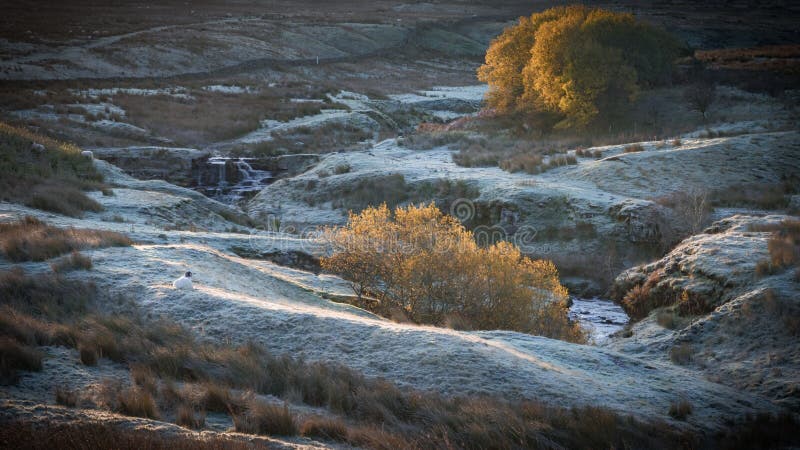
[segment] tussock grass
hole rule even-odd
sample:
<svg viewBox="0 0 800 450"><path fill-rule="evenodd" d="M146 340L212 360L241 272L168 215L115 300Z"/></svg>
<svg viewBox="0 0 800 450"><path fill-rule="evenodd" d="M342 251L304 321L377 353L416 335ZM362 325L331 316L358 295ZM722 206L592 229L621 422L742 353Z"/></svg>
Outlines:
<svg viewBox="0 0 800 450"><path fill-rule="evenodd" d="M316 416L312 416L304 420L300 429L300 434L303 436L339 441L346 441L348 436L348 426L341 420L337 418L333 418Z"/></svg>
<svg viewBox="0 0 800 450"><path fill-rule="evenodd" d="M155 401L151 394L145 390L137 387L131 387L125 389L118 393L117 398L117 409L120 413L131 416L155 419L159 417Z"/></svg>
<svg viewBox="0 0 800 450"><path fill-rule="evenodd" d="M92 259L89 257L84 255L77 251L74 251L69 255L58 259L50 264L53 271L57 273L61 273L74 270L90 270L92 267Z"/></svg>
<svg viewBox="0 0 800 450"><path fill-rule="evenodd" d="M553 442L565 448L674 447L695 442L694 437L675 430L662 423L643 423L602 408L565 408L528 400L510 401L487 397L453 398L399 387L387 381L370 379L351 369L331 363L311 363L286 355L273 355L260 345L249 343L234 347L198 340L185 328L164 319L147 323L133 311L126 317L101 315L94 308L95 302L85 302L82 309L74 306L60 307L66 313L49 318L37 311L52 311L60 308L42 306L58 300L51 295L38 298L34 306L18 305L1 297L4 307L25 320L33 329L28 337L19 330L0 328L5 340L18 347L24 345L17 338L47 341L55 339L57 326L69 328L78 338L62 345L76 346L78 342L90 342L97 346L97 354L107 354L112 341L121 360L131 362L133 385L125 386L119 381L107 381L100 390L98 405L125 414L143 417L164 417L190 427L200 427L205 408L223 410L233 416L236 430L249 433L283 435L305 434L332 439L367 448L506 448L535 447L544 442ZM328 409L335 418L317 419L302 424L285 405L264 402L255 395L247 395L249 400L236 407L237 400L227 403L231 389L264 394ZM80 443L102 443L104 429L91 429ZM59 289L68 285L68 280L49 274L51 286ZM121 435L112 447L125 448L125 436ZM23 292L36 284L26 281L19 284ZM70 448L69 437L65 437L60 448ZM200 386L200 396L195 395L190 385ZM36 442L48 442L44 431ZM185 382L184 388L178 389L174 382ZM18 270L12 277L25 277ZM4 441L15 442L16 434ZM213 392L214 402L210 402L209 392ZM31 297L29 292L16 297Z"/></svg>
<svg viewBox="0 0 800 450"><path fill-rule="evenodd" d="M742 183L723 189L714 190L711 194L711 199L714 206L729 207L744 207L771 210L777 210L786 208L789 203L789 197L786 195L797 191L796 183L785 182L783 183Z"/></svg>
<svg viewBox="0 0 800 450"><path fill-rule="evenodd" d="M253 434L271 435L290 436L297 435L298 429L295 417L289 410L287 405L279 405L268 403L258 400L252 400L247 406L246 411L240 415L234 415L233 419L235 431Z"/></svg>
<svg viewBox="0 0 800 450"><path fill-rule="evenodd" d="M50 226L32 217L28 216L17 222L0 224L0 251L4 257L14 262L31 261L43 261L64 254L85 249L115 246L127 246L132 245L133 241L123 234L111 231L87 229L61 228Z"/></svg>
<svg viewBox="0 0 800 450"><path fill-rule="evenodd" d="M238 405L241 401L233 398L229 389L218 384L212 383L205 383L203 387L204 391L200 402L207 411L226 413L237 410L242 408Z"/></svg>
<svg viewBox="0 0 800 450"><path fill-rule="evenodd" d="M37 349L6 337L0 337L0 384L11 384L15 383L18 377L18 371L41 371L42 367L42 354Z"/></svg>
<svg viewBox="0 0 800 450"><path fill-rule="evenodd" d="M687 400L683 399L671 403L668 411L669 415L675 419L680 420L685 420L692 412L692 404Z"/></svg>
<svg viewBox="0 0 800 450"><path fill-rule="evenodd" d="M693 361L694 353L694 349L691 345L687 343L683 343L675 346L671 348L669 354L671 361L677 364L681 365L685 365L689 364Z"/></svg>
<svg viewBox="0 0 800 450"><path fill-rule="evenodd" d="M32 207L71 216L81 216L84 211L101 211L102 207L84 194L83 190L102 189L102 176L96 171L90 159L80 155L80 149L74 145L58 141L22 128L0 122L0 199L8 201L22 203ZM44 151L36 150L32 144L40 144L46 147Z"/></svg>
<svg viewBox="0 0 800 450"><path fill-rule="evenodd" d="M640 144L633 144L625 147L624 148L623 152L626 153L632 153L641 152L645 151L644 147Z"/></svg>
<svg viewBox="0 0 800 450"><path fill-rule="evenodd" d="M95 297L95 287L91 284L63 279L53 274L41 274L34 276L28 276L22 269L16 268L12 270L0 272L0 303L10 306L20 312L51 318L67 317L87 311L87 302ZM56 337L50 335L48 339Z"/></svg>
<svg viewBox="0 0 800 450"><path fill-rule="evenodd" d="M79 397L77 392L69 389L63 386L60 386L55 389L55 400L57 404L68 407L72 408L77 406L79 402Z"/></svg>
<svg viewBox="0 0 800 450"><path fill-rule="evenodd" d="M143 449L154 450L253 450L260 447L256 444L228 438L219 435L205 436L169 435L160 431L134 428L107 423L84 420L62 423L23 422L22 419L0 423L0 441L9 448L36 450L48 450L56 448L67 450L93 449L139 450Z"/></svg>
<svg viewBox="0 0 800 450"><path fill-rule="evenodd" d="M197 412L191 405L182 404L178 406L176 413L176 424L189 428L196 429L200 429L204 427L205 423L205 411L201 411Z"/></svg>
<svg viewBox="0 0 800 450"><path fill-rule="evenodd" d="M752 415L747 415L743 421L729 422L730 427L726 430L719 433L715 438L719 448L729 450L746 450L760 448L794 448L800 446L800 438L796 431L800 426L800 422L795 415L789 412L785 412L778 414L763 413Z"/></svg>
<svg viewBox="0 0 800 450"><path fill-rule="evenodd" d="M764 232L772 232L768 243L769 259L760 261L757 264L755 270L757 276L761 277L777 273L782 271L788 267L796 266L800 261L800 220L784 220L780 224L757 227L750 227L751 231Z"/></svg>

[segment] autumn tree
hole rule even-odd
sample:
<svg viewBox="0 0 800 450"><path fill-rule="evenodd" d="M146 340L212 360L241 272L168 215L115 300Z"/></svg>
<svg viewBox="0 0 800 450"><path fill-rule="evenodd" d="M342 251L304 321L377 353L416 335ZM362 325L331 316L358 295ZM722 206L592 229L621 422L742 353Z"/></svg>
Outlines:
<svg viewBox="0 0 800 450"><path fill-rule="evenodd" d="M582 6L555 7L520 19L519 23L507 29L494 40L487 51L485 64L478 69L478 78L490 85L486 99L489 106L501 112L530 111L548 111L561 115L560 127L584 127L601 116L616 115L633 101L641 88L657 85L669 80L674 62L680 51L680 46L676 40L662 30L637 20L631 15Z"/></svg>
<svg viewBox="0 0 800 450"><path fill-rule="evenodd" d="M397 207L392 213L386 205L368 208L357 214L351 212L347 226L326 229L325 236L330 246L330 256L322 258L322 268L348 279L361 305L386 316L401 313L414 322L439 325L455 320L471 329L508 329L575 341L585 341L584 332L567 318L567 291L559 282L557 270L551 261L527 259L513 244L502 242L486 247L479 246L471 233L454 218L443 214L434 204L424 206ZM370 304L367 298L374 299L378 304Z"/></svg>

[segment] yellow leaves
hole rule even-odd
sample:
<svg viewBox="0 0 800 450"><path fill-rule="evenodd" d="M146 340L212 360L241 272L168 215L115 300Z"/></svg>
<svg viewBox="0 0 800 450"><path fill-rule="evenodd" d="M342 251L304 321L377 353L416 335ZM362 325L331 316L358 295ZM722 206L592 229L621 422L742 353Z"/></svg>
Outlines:
<svg viewBox="0 0 800 450"><path fill-rule="evenodd" d="M561 114L566 118L561 126L585 126L601 115L623 107L635 98L640 82L653 85L670 77L673 60L678 56L680 47L670 35L645 23L639 22L631 15L581 6L553 8L520 20L519 24L508 28L492 42L486 54L486 62L478 71L479 79L489 84L490 89L486 99L489 106L504 112L529 109L534 105L544 110Z"/></svg>
<svg viewBox="0 0 800 450"><path fill-rule="evenodd" d="M322 259L322 267L349 280L357 295L374 297L381 303L372 309L386 316L401 310L412 320L422 323L442 324L456 317L474 329L510 329L581 341L583 333L568 321L563 305L567 295L566 289L559 283L557 270L551 261L527 259L513 243L502 241L486 247L476 245L473 234L452 217L444 214L432 203L427 205L399 207L392 214L385 205L366 209L359 214L351 214L346 227L328 229L325 234L331 246L331 256ZM550 321L546 326L537 322L540 317Z"/></svg>

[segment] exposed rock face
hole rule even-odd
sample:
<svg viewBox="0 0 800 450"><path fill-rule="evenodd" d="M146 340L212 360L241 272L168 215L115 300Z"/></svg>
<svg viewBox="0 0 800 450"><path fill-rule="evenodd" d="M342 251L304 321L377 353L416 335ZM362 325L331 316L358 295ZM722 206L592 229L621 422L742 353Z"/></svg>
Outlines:
<svg viewBox="0 0 800 450"><path fill-rule="evenodd" d="M766 396L776 403L796 410L800 405L800 304L800 286L793 267L764 277L756 275L756 264L769 256L767 244L771 233L751 231L754 226L779 223L789 217L776 215L760 217L738 215L716 222L702 233L685 240L661 260L625 271L616 279L611 291L614 297L619 300L636 285L646 286L638 301L656 309L631 329L632 334L629 338L617 337L610 346L624 352L647 355L690 365L704 372L711 380Z"/></svg>
<svg viewBox="0 0 800 450"><path fill-rule="evenodd" d="M196 178L192 178L192 168L196 161L204 159L209 156L207 152L191 148L182 148L147 146L140 147L114 148L97 148L93 149L94 156L109 162L122 169L127 173L139 179L150 180L168 180L173 183L185 186L190 185Z"/></svg>

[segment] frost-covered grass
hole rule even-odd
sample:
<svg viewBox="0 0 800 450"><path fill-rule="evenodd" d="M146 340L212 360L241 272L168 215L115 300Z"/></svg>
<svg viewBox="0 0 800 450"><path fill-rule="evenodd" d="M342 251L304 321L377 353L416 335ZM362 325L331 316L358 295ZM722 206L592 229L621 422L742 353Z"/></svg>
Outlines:
<svg viewBox="0 0 800 450"><path fill-rule="evenodd" d="M101 188L102 177L94 168L90 159L81 155L79 148L71 144L61 142L25 129L0 122L0 199L27 204L35 208L72 216L80 216L86 211L98 211L102 209L100 205L86 196L84 190Z"/></svg>
<svg viewBox="0 0 800 450"><path fill-rule="evenodd" d="M103 230L77 229L72 228L66 229L50 226L32 217L27 217L20 221L0 224L0 251L4 257L16 262L27 261L43 261L67 253L84 249L113 246L127 246L133 243L127 236L116 232ZM70 262L72 266L87 266L86 262L74 253Z"/></svg>
<svg viewBox="0 0 800 450"><path fill-rule="evenodd" d="M543 440L558 442L567 447L619 446L624 442L649 447L657 443L695 439L660 423L643 423L599 407L567 409L534 401L509 401L483 396L453 398L401 388L387 381L368 378L357 372L334 363L309 363L289 355L273 355L262 346L251 343L234 346L198 340L193 333L177 324L165 320L151 321L137 315L134 309L112 315L101 314L93 301L85 308L74 307L48 320L36 310L51 308L57 298L39 295L35 307L5 304L5 312L18 319L14 328L2 327L4 356L22 348L33 353L35 344L54 343L51 336L33 337L30 343L21 334L26 323L34 334L64 326L72 330L73 341L62 341L67 346L93 339L103 341L102 355L130 366L134 383L128 386L113 382L105 383L98 407L105 407L122 414L148 418L175 417L170 410L192 404L187 391L174 389L174 382L192 383L202 379L206 385L201 403L206 410L230 413L237 431L256 434L277 435L295 435L302 420L288 407L231 394L228 389L248 390L322 408L332 415L347 418L347 423L314 419L313 423L301 427L305 434L325 437L371 448L385 448L386 442L397 443L404 447L447 443L464 448L481 448L489 444L530 446ZM19 370L38 370L40 363L16 365ZM51 278L53 284L68 292L65 279ZM16 297L23 297L31 293L24 282ZM79 394L68 403L83 404L86 400ZM19 279L26 275L14 274Z"/></svg>

